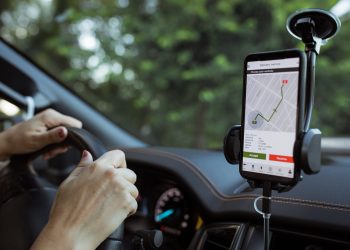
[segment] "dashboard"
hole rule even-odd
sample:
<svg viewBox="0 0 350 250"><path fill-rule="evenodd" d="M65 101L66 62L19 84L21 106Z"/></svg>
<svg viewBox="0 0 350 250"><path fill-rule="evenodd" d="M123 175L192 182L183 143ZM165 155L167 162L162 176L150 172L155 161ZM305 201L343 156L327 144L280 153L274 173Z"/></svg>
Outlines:
<svg viewBox="0 0 350 250"><path fill-rule="evenodd" d="M128 166L138 174L137 186L140 192L138 202L139 206L136 214L128 219L125 224L126 238L125 242L132 238L134 232L141 229L160 229L164 235L164 249L263 249L262 218L255 211L253 207L253 200L260 195L260 190L252 190L246 182L238 173L238 167L226 163L222 152L171 148L130 148L125 150ZM304 180L288 193L273 193L271 227L272 234L271 243L271 249L350 249L350 196L348 196L350 172L346 165L350 160L348 156L327 155L323 160L323 168L319 174L312 176L304 176Z"/></svg>

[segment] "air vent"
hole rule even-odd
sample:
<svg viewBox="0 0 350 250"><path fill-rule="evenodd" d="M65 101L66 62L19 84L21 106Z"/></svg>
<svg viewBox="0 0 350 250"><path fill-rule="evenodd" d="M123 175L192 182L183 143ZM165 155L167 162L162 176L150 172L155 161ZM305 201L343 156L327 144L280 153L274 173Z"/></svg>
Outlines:
<svg viewBox="0 0 350 250"><path fill-rule="evenodd" d="M346 237L346 241L333 239L324 237L317 235L312 235L294 232L288 231L282 231L274 230L272 235L270 247L271 250L277 250L281 249L286 250L297 250L301 249L314 250L331 250L335 249L338 250L350 250L350 241Z"/></svg>
<svg viewBox="0 0 350 250"><path fill-rule="evenodd" d="M235 239L240 227L239 225L234 225L230 224L232 225L213 226L209 227L208 228L204 230L200 243L200 247L197 249L206 250L229 250L232 246L234 243Z"/></svg>

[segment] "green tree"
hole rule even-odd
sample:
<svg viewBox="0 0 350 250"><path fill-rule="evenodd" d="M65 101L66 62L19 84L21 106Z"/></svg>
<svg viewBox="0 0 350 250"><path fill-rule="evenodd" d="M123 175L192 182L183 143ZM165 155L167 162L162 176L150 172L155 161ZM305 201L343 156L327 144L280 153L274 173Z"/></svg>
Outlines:
<svg viewBox="0 0 350 250"><path fill-rule="evenodd" d="M161 145L216 148L221 147L223 136L231 125L240 123L242 86L242 70L244 57L250 53L296 47L303 49L302 44L291 37L284 28L288 15L301 8L317 7L327 9L336 4L335 0L286 1L278 0L257 0L248 2L243 0L191 0L146 0L142 1L114 0L95 1L91 0L53 1L33 0L29 1L11 0L1 0L1 34L60 78L66 84L123 127L147 141ZM349 134L346 121L350 118L347 77L346 73L350 71L349 49L346 44L350 35L348 23L344 23L340 34L322 49L318 62L317 79L317 93L313 125L321 128L326 135ZM35 8L39 14L35 17Z"/></svg>

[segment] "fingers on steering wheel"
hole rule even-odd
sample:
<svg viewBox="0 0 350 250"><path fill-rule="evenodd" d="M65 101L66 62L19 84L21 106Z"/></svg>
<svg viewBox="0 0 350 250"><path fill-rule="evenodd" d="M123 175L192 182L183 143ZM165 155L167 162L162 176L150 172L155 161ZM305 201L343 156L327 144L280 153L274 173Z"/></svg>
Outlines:
<svg viewBox="0 0 350 250"><path fill-rule="evenodd" d="M81 128L82 126L82 122L70 116L64 115L60 113L55 110L51 109L48 109L44 111L38 114L38 115L48 128L52 128L57 126L62 125L68 126Z"/></svg>
<svg viewBox="0 0 350 250"><path fill-rule="evenodd" d="M44 146L51 144L56 143L63 141L66 137L68 133L67 129L64 127L60 126L49 130L45 132L44 132L38 136L38 139L41 140L41 144Z"/></svg>
<svg viewBox="0 0 350 250"><path fill-rule="evenodd" d="M104 154L98 159L95 161L97 162L102 166L112 166L115 168L125 168L127 167L126 163L125 156L124 152L120 150L111 150L113 151L109 151Z"/></svg>
<svg viewBox="0 0 350 250"><path fill-rule="evenodd" d="M69 146L62 146L64 147L59 147L52 150L43 154L43 156L42 156L44 160L48 160L52 158L53 158L58 155L66 152L69 148Z"/></svg>
<svg viewBox="0 0 350 250"><path fill-rule="evenodd" d="M131 200L130 209L131 210L128 215L128 217L136 213L138 205L137 200L136 202L136 198Z"/></svg>
<svg viewBox="0 0 350 250"><path fill-rule="evenodd" d="M126 168L117 168L119 169L115 169L116 173L117 173L122 176L131 183L134 184L135 184L137 177L135 173L131 170Z"/></svg>
<svg viewBox="0 0 350 250"><path fill-rule="evenodd" d="M118 188L122 187L135 199L136 199L139 193L139 192L135 185L123 176L122 171L119 171L115 170L116 175L122 176L125 178L117 178L117 179L119 183ZM127 170L125 169L117 169L120 170Z"/></svg>
<svg viewBox="0 0 350 250"><path fill-rule="evenodd" d="M84 150L82 154L82 157L78 165L77 166L70 174L67 178L66 181L68 181L73 178L80 175L82 171L84 171L85 168L90 166L93 162L93 160L92 156L89 151L85 150Z"/></svg>
<svg viewBox="0 0 350 250"><path fill-rule="evenodd" d="M129 182L129 187L130 193L133 197L135 199L138 197L139 193L139 192L135 185L134 185L130 183Z"/></svg>

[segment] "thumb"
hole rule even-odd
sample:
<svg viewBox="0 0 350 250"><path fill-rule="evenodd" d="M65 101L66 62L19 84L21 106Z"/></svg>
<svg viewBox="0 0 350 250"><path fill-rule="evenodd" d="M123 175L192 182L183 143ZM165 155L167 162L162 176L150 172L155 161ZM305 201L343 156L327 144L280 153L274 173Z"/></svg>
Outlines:
<svg viewBox="0 0 350 250"><path fill-rule="evenodd" d="M81 173L85 168L89 166L93 163L93 159L92 156L89 151L85 150L84 150L82 154L82 157L78 165L77 166L71 173L67 178L65 181L66 182L68 182L81 174Z"/></svg>
<svg viewBox="0 0 350 250"><path fill-rule="evenodd" d="M62 142L67 136L68 132L66 128L61 126L49 130L42 134L40 137L42 144L45 145L45 146L50 144Z"/></svg>
<svg viewBox="0 0 350 250"><path fill-rule="evenodd" d="M86 150L84 150L82 154L82 156L80 161L77 167L77 168L81 168L86 167L92 164L93 162L93 158L90 152Z"/></svg>

